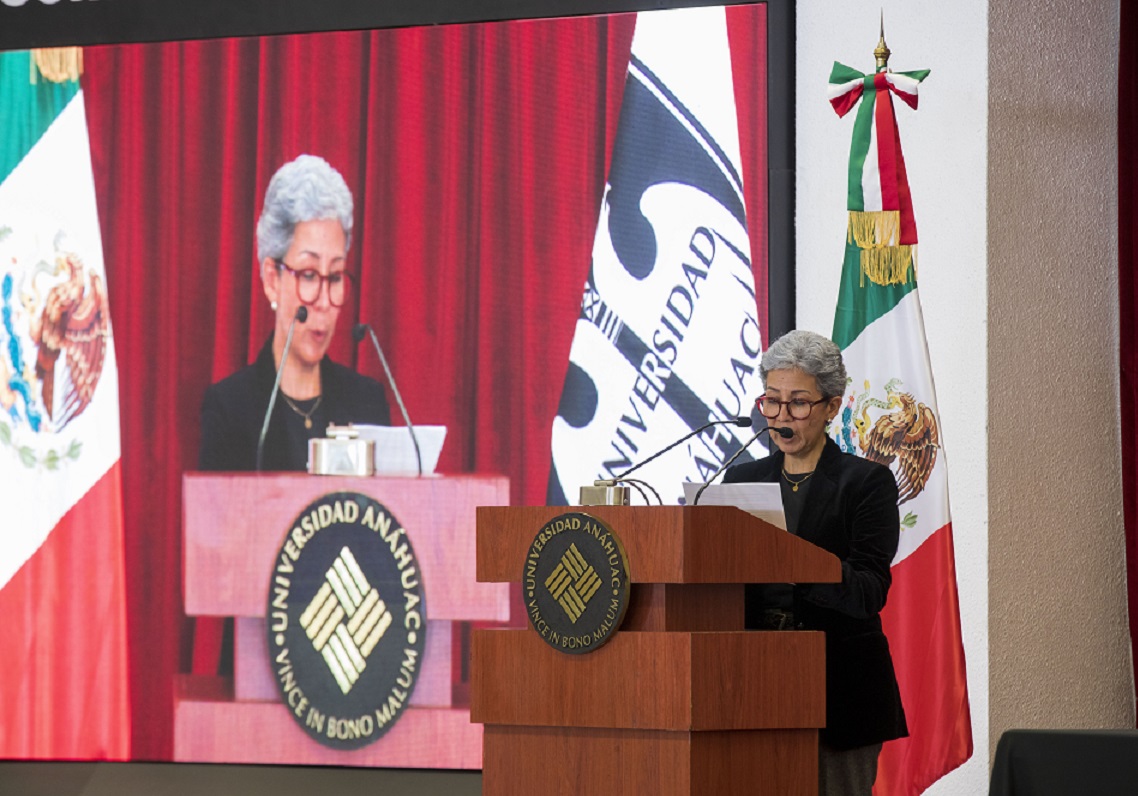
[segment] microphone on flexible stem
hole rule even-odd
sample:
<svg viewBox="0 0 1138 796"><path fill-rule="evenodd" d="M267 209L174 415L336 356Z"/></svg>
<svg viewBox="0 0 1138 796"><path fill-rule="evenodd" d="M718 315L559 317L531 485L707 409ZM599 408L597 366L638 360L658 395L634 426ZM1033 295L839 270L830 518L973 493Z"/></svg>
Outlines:
<svg viewBox="0 0 1138 796"><path fill-rule="evenodd" d="M776 433L783 438L786 439L793 437L793 432L790 428L767 426L757 432L732 456L719 468L697 492L692 501L692 506L697 505L700 497L706 488L738 458L762 433L767 432Z"/></svg>
<svg viewBox="0 0 1138 796"><path fill-rule="evenodd" d="M279 390L283 372L288 356L296 323L302 323L306 322L308 314L307 306L298 307L293 319L290 323L270 398L259 437L256 455L256 471L261 472L263 463L263 449L271 417Z"/></svg>
<svg viewBox="0 0 1138 796"><path fill-rule="evenodd" d="M732 418L710 421L692 431L620 474L611 479L605 479L594 481L593 487L605 489L613 487L622 482L626 481L634 486L643 497L644 495L639 486L641 484L646 487L656 496L658 503L662 504L662 500L659 495L648 483L638 479L628 479L630 474L658 458L684 442L714 426L731 424L743 428L751 428L752 422L750 417L740 416Z"/></svg>
<svg viewBox="0 0 1138 796"><path fill-rule="evenodd" d="M630 474L656 459L691 438L717 425L731 424L741 428L748 428L752 426L752 421L750 417L741 416L727 419L711 421L697 428L651 456L633 466L611 480L615 482L625 479Z"/></svg>
<svg viewBox="0 0 1138 796"><path fill-rule="evenodd" d="M369 335L380 360L382 366L412 440L416 455L419 476L422 477L422 459L419 443L413 425L386 358L375 333L370 324L362 323L357 323L353 328L352 334L354 342L358 344L365 335Z"/></svg>

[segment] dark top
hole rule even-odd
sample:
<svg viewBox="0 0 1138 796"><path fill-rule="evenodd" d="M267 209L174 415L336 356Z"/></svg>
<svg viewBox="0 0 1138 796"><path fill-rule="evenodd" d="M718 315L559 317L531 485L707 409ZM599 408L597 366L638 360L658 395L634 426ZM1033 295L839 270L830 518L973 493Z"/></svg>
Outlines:
<svg viewBox="0 0 1138 796"><path fill-rule="evenodd" d="M325 436L328 423L343 424L352 423L385 425L389 424L389 410L384 390L378 382L335 363L325 356L320 363L321 399L311 416L312 428L305 428L304 418L290 407L282 395L278 395L268 429L263 450L263 471L305 470L307 466L307 440ZM270 337L254 362L207 389L202 403L199 469L217 471L255 471L257 445L276 374ZM308 411L313 401L294 402L301 410Z"/></svg>
<svg viewBox="0 0 1138 796"><path fill-rule="evenodd" d="M797 492L784 476L780 478L780 488L787 530L794 535L798 535L798 529L802 511L808 500L809 491L813 476L806 477L802 474L793 475L798 486Z"/></svg>
<svg viewBox="0 0 1138 796"><path fill-rule="evenodd" d="M799 585L793 588L793 611L798 628L826 632L826 685L827 725L820 735L828 744L839 749L863 746L909 735L889 649L880 618L891 582L890 566L898 546L900 532L896 482L889 468L843 452L827 437L797 524L797 535L836 555L841 560L842 583ZM785 455L780 451L768 457L728 469L723 482L772 482L780 480Z"/></svg>
<svg viewBox="0 0 1138 796"><path fill-rule="evenodd" d="M784 619L778 619L776 624L770 624L770 619L760 614L766 609L776 609L781 612L793 612L793 589L789 584L777 583L775 584L755 584L747 587L747 615L749 620L748 627L764 629L791 629L784 627ZM797 492L785 477L779 478L786 528L789 533L797 535L800 515L803 507L808 499L809 489L813 476L805 478L800 474L795 477L798 487Z"/></svg>

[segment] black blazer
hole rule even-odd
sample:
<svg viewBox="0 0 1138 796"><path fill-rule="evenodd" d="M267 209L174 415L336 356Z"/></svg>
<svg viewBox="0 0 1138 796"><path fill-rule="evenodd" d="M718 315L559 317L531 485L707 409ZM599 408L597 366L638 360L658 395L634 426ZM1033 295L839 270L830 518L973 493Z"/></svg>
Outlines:
<svg viewBox="0 0 1138 796"><path fill-rule="evenodd" d="M201 470L228 471L251 471L256 469L257 444L276 374L270 337L254 362L207 389L202 403L199 466ZM313 417L312 429L304 429L302 420L278 394L264 444L263 467L265 471L305 470L307 463L307 438L324 437L328 423L389 424L389 410L384 390L378 382L335 363L325 356L320 364L322 399Z"/></svg>
<svg viewBox="0 0 1138 796"><path fill-rule="evenodd" d="M880 618L891 582L890 566L899 542L898 490L892 473L884 466L843 452L827 437L798 525L798 535L836 555L841 561L842 583L795 586L794 593L794 615L799 628L826 632L827 722L821 738L835 748L853 748L909 735L889 649ZM780 451L768 457L728 469L723 482L779 482L785 455Z"/></svg>

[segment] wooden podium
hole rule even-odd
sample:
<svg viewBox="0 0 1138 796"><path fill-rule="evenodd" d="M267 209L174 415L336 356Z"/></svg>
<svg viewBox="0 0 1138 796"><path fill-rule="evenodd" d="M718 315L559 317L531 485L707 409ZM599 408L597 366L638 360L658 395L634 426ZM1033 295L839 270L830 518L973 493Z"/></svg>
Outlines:
<svg viewBox="0 0 1138 796"><path fill-rule="evenodd" d="M475 506L509 503L509 481L504 476L461 476L413 478L376 477L322 477L296 473L252 474L191 473L183 476L184 598L186 615L235 617L234 678L181 677L175 695L174 760L201 762L327 764L337 765L476 769L481 766L482 728L469 721L469 709L454 693L454 667L463 664L452 648L453 622L506 622L510 614L508 584L477 583L475 579ZM318 497L337 491L361 492L384 504L406 529L422 572L428 623L424 660L408 707L395 726L377 742L356 751L336 751L311 740L295 723L280 698L268 656L265 615L273 565L285 535L300 512Z"/></svg>
<svg viewBox="0 0 1138 796"><path fill-rule="evenodd" d="M817 793L817 731L825 722L825 641L821 632L744 632L744 582L840 582L840 562L832 554L732 507L595 507L576 508L605 522L621 540L627 553L632 588L625 622L609 643L592 653L571 656L552 649L532 629L475 631L472 650L471 719L484 724L482 792L491 796L522 794L769 794L780 796ZM480 507L477 512L477 579L493 583L521 581L526 550L544 524L568 509L557 507Z"/></svg>

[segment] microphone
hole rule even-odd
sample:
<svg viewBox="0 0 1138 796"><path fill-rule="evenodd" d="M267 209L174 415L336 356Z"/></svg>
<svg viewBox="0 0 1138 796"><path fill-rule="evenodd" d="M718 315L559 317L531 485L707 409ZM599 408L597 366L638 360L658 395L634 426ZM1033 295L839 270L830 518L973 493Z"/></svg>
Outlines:
<svg viewBox="0 0 1138 796"><path fill-rule="evenodd" d="M301 305L297 309L293 319L290 323L270 398L257 445L256 460L256 472L262 471L263 459L263 449L271 417L279 390L284 368L292 342L296 322L302 323L306 322L308 314L307 306Z"/></svg>
<svg viewBox="0 0 1138 796"><path fill-rule="evenodd" d="M636 464L612 479L608 479L602 484L598 482L594 485L601 485L611 486L626 478L630 474L663 455L689 439L717 425L731 424L743 428L748 428L752 426L752 421L750 417L740 416L728 419L711 421L697 428L646 459Z"/></svg>
<svg viewBox="0 0 1138 796"><path fill-rule="evenodd" d="M369 334L382 366L412 440L415 451L418 469L418 475L422 477L422 459L419 443L413 425L386 358L375 333L370 324L358 323L353 326L352 334L354 342L358 344L364 336Z"/></svg>
<svg viewBox="0 0 1138 796"><path fill-rule="evenodd" d="M759 436L765 432L771 432L776 433L785 440L793 437L793 431L784 427L774 427L769 425L756 432L742 447L719 468L697 492L692 501L692 506L697 505L700 497L704 491L711 483L717 477L727 469L751 444L757 440Z"/></svg>
<svg viewBox="0 0 1138 796"><path fill-rule="evenodd" d="M585 495L587 490L595 489L608 490L621 483L629 484L638 491L647 503L647 497L641 487L647 488L656 498L658 503L662 506L663 502L658 492L645 481L627 477L633 472L653 461L684 442L714 426L730 424L740 427L747 428L753 424L750 417L741 416L733 418L710 421L695 429L646 459L634 465L627 470L611 479L594 480L593 487L582 487L582 495Z"/></svg>

